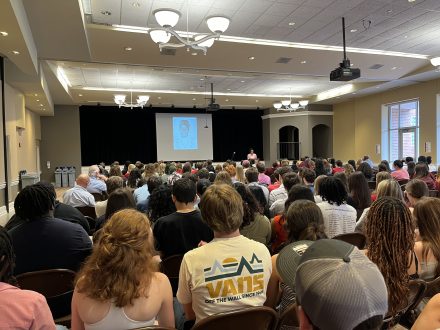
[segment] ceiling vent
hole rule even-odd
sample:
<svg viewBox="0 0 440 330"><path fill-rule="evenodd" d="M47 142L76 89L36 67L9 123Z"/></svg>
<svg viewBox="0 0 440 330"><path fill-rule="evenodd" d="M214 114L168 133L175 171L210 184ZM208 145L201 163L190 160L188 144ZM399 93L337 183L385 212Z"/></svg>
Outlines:
<svg viewBox="0 0 440 330"><path fill-rule="evenodd" d="M176 49L168 48L162 48L160 54L163 55L175 56L176 52Z"/></svg>
<svg viewBox="0 0 440 330"><path fill-rule="evenodd" d="M292 59L293 58L281 57L277 59L276 62L276 63L285 64L289 63Z"/></svg>
<svg viewBox="0 0 440 330"><path fill-rule="evenodd" d="M371 66L370 65L369 69L374 70L376 70L381 68L385 65L379 64L375 64Z"/></svg>

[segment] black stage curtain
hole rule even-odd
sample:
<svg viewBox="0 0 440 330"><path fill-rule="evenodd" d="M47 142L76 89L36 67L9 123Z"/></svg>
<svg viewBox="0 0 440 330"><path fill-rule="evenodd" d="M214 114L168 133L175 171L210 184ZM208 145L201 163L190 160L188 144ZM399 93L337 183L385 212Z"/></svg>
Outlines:
<svg viewBox="0 0 440 330"><path fill-rule="evenodd" d="M83 166L103 162L109 164L116 160L122 164L127 160L134 162L138 160L147 163L157 161L156 138L156 126L155 113L204 113L203 109L171 108L153 108L135 109L101 106L80 106L81 157ZM244 160L251 147L262 158L263 153L262 110L220 110L212 113L213 131L213 145L214 161L223 161L231 158L235 151L234 160Z"/></svg>

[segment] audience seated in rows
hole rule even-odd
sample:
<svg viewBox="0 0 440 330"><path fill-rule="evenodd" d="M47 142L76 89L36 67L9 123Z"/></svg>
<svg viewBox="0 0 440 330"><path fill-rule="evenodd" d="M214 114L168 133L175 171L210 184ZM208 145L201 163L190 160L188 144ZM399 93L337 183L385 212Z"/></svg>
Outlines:
<svg viewBox="0 0 440 330"><path fill-rule="evenodd" d="M407 201L407 206L409 206L411 211L419 201L424 197L428 197L429 195L429 190L425 182L419 179L411 179L405 186L404 196Z"/></svg>
<svg viewBox="0 0 440 330"><path fill-rule="evenodd" d="M50 190L45 185L37 184L26 186L16 197L14 203L15 214L20 218L26 221L21 225L13 228L9 231L16 257L15 268L15 274L19 274L32 271L62 268L77 271L84 260L90 253L92 248L91 241L86 231L79 225L53 217L53 212L55 199Z"/></svg>
<svg viewBox="0 0 440 330"><path fill-rule="evenodd" d="M172 290L169 280L164 274L157 272L157 263L154 259L153 239L149 222L146 216L135 210L123 210L116 213L111 217L102 230L99 240L92 253L77 276L76 285L72 301L72 329L92 328L98 330L121 329L128 329L154 325L156 318L159 326L174 327Z"/></svg>
<svg viewBox="0 0 440 330"><path fill-rule="evenodd" d="M288 193L284 187L283 182L284 176L289 173L293 172L291 168L286 166L281 166L283 167L278 168L275 173L277 180L280 184L279 187L271 191L270 190L269 199L269 207L277 200L283 199L287 199L287 197Z"/></svg>
<svg viewBox="0 0 440 330"><path fill-rule="evenodd" d="M395 179L399 181L400 180L409 180L410 178L410 177L407 170L403 168L403 162L400 160L395 160L393 163L393 165L394 171L391 172L391 176Z"/></svg>
<svg viewBox="0 0 440 330"><path fill-rule="evenodd" d="M121 176L110 176L106 183L107 188L107 192L109 195L117 189L122 188L123 188L124 181L123 180ZM95 209L96 215L98 218L104 215L106 211L108 201L107 199L105 200L96 202Z"/></svg>
<svg viewBox="0 0 440 330"><path fill-rule="evenodd" d="M107 202L106 211L104 215L96 219L96 225L95 229L97 230L101 229L110 218L115 213L120 210L127 209L135 209L136 206L133 195L131 190L127 188L118 188L109 195Z"/></svg>
<svg viewBox="0 0 440 330"><path fill-rule="evenodd" d="M88 174L90 179L89 183L87 187L87 191L93 194L93 193L97 193L101 194L106 192L107 188L105 182L108 178L104 175L100 174L100 171L98 165L93 165L91 166L90 166Z"/></svg>
<svg viewBox="0 0 440 330"><path fill-rule="evenodd" d="M271 217L273 217L283 212L283 211L285 207L285 203L288 198L288 193L294 185L300 184L300 179L297 173L290 172L286 173L283 177L283 188L285 189L286 195L280 194L274 198L276 198L276 199L269 208L270 210Z"/></svg>
<svg viewBox="0 0 440 330"><path fill-rule="evenodd" d="M77 178L74 187L66 191L63 196L63 203L64 203L73 207L95 207L95 199L91 193L86 189L89 185L90 181L90 177L86 174L80 174Z"/></svg>
<svg viewBox="0 0 440 330"><path fill-rule="evenodd" d="M377 198L377 189L381 181L388 180L392 178L389 172L380 172L376 174L375 180L376 184L375 183L375 188L371 194L371 201L374 202Z"/></svg>
<svg viewBox="0 0 440 330"><path fill-rule="evenodd" d="M0 316L0 329L55 329L55 324L45 298L40 294L36 292L18 289L14 275L15 255L11 239L6 230L0 226Z"/></svg>
<svg viewBox="0 0 440 330"><path fill-rule="evenodd" d="M182 255L198 246L202 242L210 242L213 238L212 230L203 222L200 212L193 207L196 200L196 185L191 179L183 178L174 183L172 190L172 198L176 208L176 212L158 219L155 223L153 230L155 241L155 247L163 259L173 255Z"/></svg>
<svg viewBox="0 0 440 330"><path fill-rule="evenodd" d="M207 189L202 197L200 204L203 219L214 232L214 239L210 242L185 254L180 269L177 297L179 301L184 307L186 320L195 320L196 323L213 314L251 306L262 306L266 299L266 290L272 269L269 251L265 245L240 235L239 229L243 220L243 203L241 197L232 186L223 184L214 184ZM225 272L225 267L236 271Z"/></svg>
<svg viewBox="0 0 440 330"><path fill-rule="evenodd" d="M268 203L269 199L269 190L265 185L258 182L258 178L259 174L257 169L253 168L250 168L246 171L245 176L249 187L253 186L258 187L261 189L264 194L266 200L266 204Z"/></svg>

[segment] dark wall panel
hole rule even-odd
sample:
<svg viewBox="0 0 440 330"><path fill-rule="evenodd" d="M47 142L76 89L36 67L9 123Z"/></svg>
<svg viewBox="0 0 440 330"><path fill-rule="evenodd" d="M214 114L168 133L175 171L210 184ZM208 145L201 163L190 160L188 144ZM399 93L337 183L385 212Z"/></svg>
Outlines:
<svg viewBox="0 0 440 330"><path fill-rule="evenodd" d="M89 165L103 161L108 164L116 160L123 163L127 160L135 161L139 160L145 163L157 161L156 138L156 126L155 113L203 113L201 109L151 108L137 109L97 106L80 106L81 156L83 166ZM232 157L233 152L236 152L234 159L238 160L245 159L250 147L254 148L255 152L262 157L263 153L262 126L263 110L220 110L212 114L213 130L213 141L214 161L223 161Z"/></svg>

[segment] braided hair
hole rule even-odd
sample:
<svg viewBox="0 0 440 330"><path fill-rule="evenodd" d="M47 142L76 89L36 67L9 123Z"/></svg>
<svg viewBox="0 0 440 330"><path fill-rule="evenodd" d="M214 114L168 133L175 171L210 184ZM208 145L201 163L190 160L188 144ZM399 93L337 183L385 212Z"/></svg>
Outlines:
<svg viewBox="0 0 440 330"><path fill-rule="evenodd" d="M21 218L29 221L33 219L47 214L54 206L55 198L53 194L47 186L39 183L33 185L27 186L21 190L15 199L14 203L14 207L16 215Z"/></svg>
<svg viewBox="0 0 440 330"><path fill-rule="evenodd" d="M15 285L16 283L15 277L13 275L13 271L15 264L15 256L13 248L12 241L8 233L4 228L0 226L0 282L3 282Z"/></svg>
<svg viewBox="0 0 440 330"><path fill-rule="evenodd" d="M389 311L393 316L405 304L409 290L408 284L409 280L408 269L411 265L409 263L409 257L413 251L415 241L414 234L414 225L410 211L402 201L393 197L384 196L375 201L370 208L368 213L365 227L368 244L368 250L367 255L378 267L384 277L389 293Z"/></svg>

